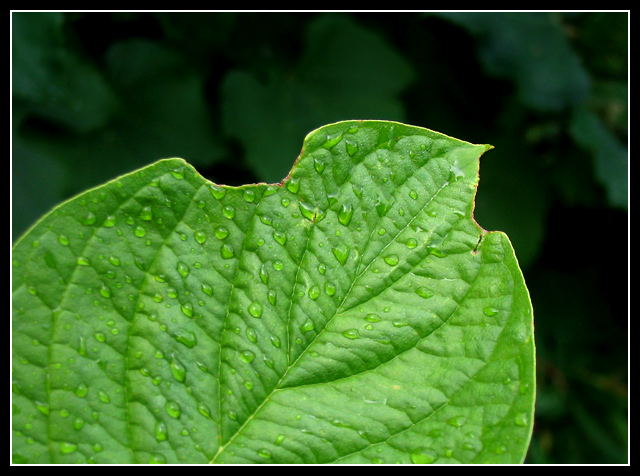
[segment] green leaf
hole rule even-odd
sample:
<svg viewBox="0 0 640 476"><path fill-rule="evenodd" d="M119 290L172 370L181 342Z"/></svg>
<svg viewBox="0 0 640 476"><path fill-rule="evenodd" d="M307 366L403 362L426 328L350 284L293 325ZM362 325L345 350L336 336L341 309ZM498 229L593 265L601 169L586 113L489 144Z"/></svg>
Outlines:
<svg viewBox="0 0 640 476"><path fill-rule="evenodd" d="M13 458L17 463L515 463L523 461L532 430L535 378L532 308L510 241L503 233L483 231L472 218L480 155L491 146L474 145L421 128L383 121L347 121L325 126L307 135L300 157L283 183L230 187L211 184L180 158L163 160L71 199L41 219L13 249Z"/></svg>

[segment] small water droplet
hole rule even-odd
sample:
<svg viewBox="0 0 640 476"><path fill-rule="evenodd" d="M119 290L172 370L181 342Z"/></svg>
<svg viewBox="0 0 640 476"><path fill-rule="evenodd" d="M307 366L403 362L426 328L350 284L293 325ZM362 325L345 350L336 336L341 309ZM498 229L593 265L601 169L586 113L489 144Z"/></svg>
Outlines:
<svg viewBox="0 0 640 476"><path fill-rule="evenodd" d="M257 342L257 334L254 328L248 327L246 330L246 335L250 342L255 343Z"/></svg>
<svg viewBox="0 0 640 476"><path fill-rule="evenodd" d="M102 401L104 403L110 403L110 399L109 395L105 392L101 390L98 392L98 396L101 402Z"/></svg>
<svg viewBox="0 0 640 476"><path fill-rule="evenodd" d="M227 237L229 233L229 231L227 228L223 227L219 227L215 232L216 237L221 240Z"/></svg>
<svg viewBox="0 0 640 476"><path fill-rule="evenodd" d="M198 409L199 413L207 418L211 419L211 413L209 408L205 403L199 402L198 405Z"/></svg>
<svg viewBox="0 0 640 476"><path fill-rule="evenodd" d="M96 222L97 218L95 214L91 212L89 212L84 219L83 222L84 225L92 225Z"/></svg>
<svg viewBox="0 0 640 476"><path fill-rule="evenodd" d="M434 294L435 293L431 290L425 287L418 287L415 291L416 294L421 297L425 299L431 298Z"/></svg>
<svg viewBox="0 0 640 476"><path fill-rule="evenodd" d="M457 416L448 420L447 423L452 426L456 428L462 428L465 424L467 419L463 416Z"/></svg>
<svg viewBox="0 0 640 476"><path fill-rule="evenodd" d="M351 329L344 331L342 334L343 336L353 340L356 339L360 338L359 332L355 329Z"/></svg>
<svg viewBox="0 0 640 476"><path fill-rule="evenodd" d="M414 464L430 464L437 460L437 454L432 450L423 448L416 451L411 454L411 459Z"/></svg>
<svg viewBox="0 0 640 476"><path fill-rule="evenodd" d="M235 214L235 209L234 207L230 205L227 205L223 207L223 214L226 218L230 219L234 218Z"/></svg>
<svg viewBox="0 0 640 476"><path fill-rule="evenodd" d="M266 459L270 459L272 456L271 452L266 449L261 449L258 451L258 455Z"/></svg>
<svg viewBox="0 0 640 476"><path fill-rule="evenodd" d="M184 278L185 278L189 275L190 271L190 269L188 265L182 262L178 261L176 268L180 275Z"/></svg>
<svg viewBox="0 0 640 476"><path fill-rule="evenodd" d="M333 283L329 282L328 281L325 285L325 293L326 291L327 295L332 296L334 295L336 291L336 287Z"/></svg>
<svg viewBox="0 0 640 476"><path fill-rule="evenodd" d="M275 305L276 303L276 291L272 289L269 289L267 296L269 301L272 305Z"/></svg>
<svg viewBox="0 0 640 476"><path fill-rule="evenodd" d="M174 333L174 337L176 341L182 344L191 349L197 345L197 339L195 334L187 330L183 329L179 329Z"/></svg>
<svg viewBox="0 0 640 476"><path fill-rule="evenodd" d="M168 400L165 405L165 409L168 415L172 417L173 418L177 419L180 417L181 413L181 409L180 405L176 402L171 400Z"/></svg>
<svg viewBox="0 0 640 476"><path fill-rule="evenodd" d="M209 296L213 296L213 288L209 284L203 283L201 285L201 290L206 294Z"/></svg>
<svg viewBox="0 0 640 476"><path fill-rule="evenodd" d="M184 167L177 167L175 168L170 170L171 175L175 178L178 179L183 179L184 177Z"/></svg>
<svg viewBox="0 0 640 476"><path fill-rule="evenodd" d="M324 161L320 158L316 157L315 159L314 157L314 167L317 172L317 173L321 174L324 170L325 169L325 165Z"/></svg>
<svg viewBox="0 0 640 476"><path fill-rule="evenodd" d="M95 339L100 342L104 342L106 341L106 337L104 333L102 332L96 332L94 335Z"/></svg>
<svg viewBox="0 0 640 476"><path fill-rule="evenodd" d="M283 262L279 260L275 260L273 263L273 267L274 269L279 271L283 269Z"/></svg>
<svg viewBox="0 0 640 476"><path fill-rule="evenodd" d="M67 236L63 234L62 234L58 236L58 240L60 243L61 244L65 246L68 246L70 242Z"/></svg>
<svg viewBox="0 0 640 476"><path fill-rule="evenodd" d="M392 254L385 257L384 260L387 264L391 266L395 266L397 265L399 261L399 257L397 255L393 254Z"/></svg>
<svg viewBox="0 0 640 476"><path fill-rule="evenodd" d="M413 248L417 247L417 240L414 238L409 238L408 240L407 238L406 244L407 248L413 249Z"/></svg>
<svg viewBox="0 0 640 476"><path fill-rule="evenodd" d="M290 204L290 199L286 197L284 197L281 199L281 203L285 208L289 206Z"/></svg>
<svg viewBox="0 0 640 476"><path fill-rule="evenodd" d="M183 304L182 303L181 308L182 312L188 317L193 317L193 305L189 302L187 302Z"/></svg>
<svg viewBox="0 0 640 476"><path fill-rule="evenodd" d="M75 391L75 394L79 397L83 398L87 395L88 391L88 388L86 384L82 383L80 383L77 387Z"/></svg>
<svg viewBox="0 0 640 476"><path fill-rule="evenodd" d="M160 454L152 454L149 460L149 464L166 464L166 459L164 455Z"/></svg>
<svg viewBox="0 0 640 476"><path fill-rule="evenodd" d="M353 156L357 153L358 149L358 145L356 141L352 139L346 139L345 142L346 142L346 146L347 152L349 156Z"/></svg>
<svg viewBox="0 0 640 476"><path fill-rule="evenodd" d="M100 291L99 291L102 296L106 298L110 298L111 296L111 292L109 288L103 284L100 289Z"/></svg>
<svg viewBox="0 0 640 476"><path fill-rule="evenodd" d="M81 266L90 266L90 262L87 258L83 257L78 257L77 260L77 264Z"/></svg>
<svg viewBox="0 0 640 476"><path fill-rule="evenodd" d="M116 224L117 220L115 216L113 215L108 215L105 219L104 223L103 224L104 227L114 227Z"/></svg>
<svg viewBox="0 0 640 476"><path fill-rule="evenodd" d="M270 339L274 347L279 348L281 347L281 341L279 337L275 336L270 336Z"/></svg>
<svg viewBox="0 0 640 476"><path fill-rule="evenodd" d="M60 442L60 449L61 453L65 454L69 454L75 452L77 449L77 445L73 443L67 442Z"/></svg>
<svg viewBox="0 0 640 476"><path fill-rule="evenodd" d="M490 316L495 316L499 311L499 309L492 307L487 307L483 309L483 313L487 316L492 317Z"/></svg>
<svg viewBox="0 0 640 476"><path fill-rule="evenodd" d="M327 134L325 143L323 145L324 148L329 149L333 148L337 143L339 143L342 138L343 133L341 132L337 132L332 134Z"/></svg>
<svg viewBox="0 0 640 476"><path fill-rule="evenodd" d="M519 413L514 419L514 423L519 426L527 426L528 424L528 419L526 414L524 413Z"/></svg>
<svg viewBox="0 0 640 476"><path fill-rule="evenodd" d="M274 443L276 446L280 446L282 442L286 439L285 435L279 434L276 438Z"/></svg>
<svg viewBox="0 0 640 476"><path fill-rule="evenodd" d="M305 332L310 331L314 329L314 322L309 319L307 319L300 327L300 331L304 333Z"/></svg>
<svg viewBox="0 0 640 476"><path fill-rule="evenodd" d="M244 200L250 203L255 201L256 196L255 191L256 190L250 189L245 189L243 195Z"/></svg>
<svg viewBox="0 0 640 476"><path fill-rule="evenodd" d="M299 205L300 210L303 216L307 219L311 221L315 221L318 211L318 209L314 206L305 201L301 201Z"/></svg>
<svg viewBox="0 0 640 476"><path fill-rule="evenodd" d="M332 251L337 260L339 261L341 265L345 264L349 254L349 249L343 244L341 244L337 246L339 247L332 248Z"/></svg>
<svg viewBox="0 0 640 476"><path fill-rule="evenodd" d="M139 237L144 237L146 234L147 233L145 228L139 225L134 228L134 234Z"/></svg>
<svg viewBox="0 0 640 476"><path fill-rule="evenodd" d="M166 441L168 436L168 432L166 424L162 422L156 422L155 429L154 431L155 437L158 442L165 441Z"/></svg>

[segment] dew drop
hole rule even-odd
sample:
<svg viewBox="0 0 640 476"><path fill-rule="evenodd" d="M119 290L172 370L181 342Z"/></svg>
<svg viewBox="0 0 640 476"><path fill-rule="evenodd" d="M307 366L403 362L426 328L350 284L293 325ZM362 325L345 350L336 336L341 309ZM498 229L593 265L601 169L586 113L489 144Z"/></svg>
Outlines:
<svg viewBox="0 0 640 476"><path fill-rule="evenodd" d="M168 431L165 423L161 422L156 422L155 428L154 432L156 440L159 442L164 441L166 441L168 436Z"/></svg>
<svg viewBox="0 0 640 476"><path fill-rule="evenodd" d="M343 336L353 340L356 339L360 338L359 332L355 329L351 329L344 331L342 334Z"/></svg>
<svg viewBox="0 0 640 476"><path fill-rule="evenodd" d="M110 398L108 394L101 390L98 392L98 396L101 402L102 401L104 403L110 403Z"/></svg>
<svg viewBox="0 0 640 476"><path fill-rule="evenodd" d="M207 418L211 419L211 413L209 408L205 403L199 402L198 405L198 409L199 413Z"/></svg>
<svg viewBox="0 0 640 476"><path fill-rule="evenodd" d="M382 319L376 314L369 314L363 318L367 321L373 323L378 322Z"/></svg>
<svg viewBox="0 0 640 476"><path fill-rule="evenodd" d="M325 285L325 293L326 291L327 295L332 296L334 295L336 291L336 287L333 283L329 282L328 281Z"/></svg>
<svg viewBox="0 0 640 476"><path fill-rule="evenodd" d="M250 203L255 201L256 195L254 190L252 189L245 189L244 194L243 192L243 197L245 201Z"/></svg>
<svg viewBox="0 0 640 476"><path fill-rule="evenodd" d="M319 286L315 285L316 286L311 287L308 292L309 297L313 300L315 300L319 297L320 293L320 289Z"/></svg>
<svg viewBox="0 0 640 476"><path fill-rule="evenodd" d="M198 243L202 245L203 244L206 242L207 238L207 236L205 232L203 231L196 231L195 234L195 238Z"/></svg>
<svg viewBox="0 0 640 476"><path fill-rule="evenodd" d="M217 238L221 240L227 237L229 233L229 231L227 228L223 227L220 227L216 229L215 234Z"/></svg>
<svg viewBox="0 0 640 476"><path fill-rule="evenodd" d="M290 199L286 197L284 197L281 199L281 203L285 208L289 206L290 204Z"/></svg>
<svg viewBox="0 0 640 476"><path fill-rule="evenodd" d="M514 419L514 423L518 426L527 426L528 424L528 419L526 414L524 413L519 413Z"/></svg>
<svg viewBox="0 0 640 476"><path fill-rule="evenodd" d="M197 339L195 334L187 330L183 329L180 329L174 333L174 337L176 341L184 345L190 349L194 348L197 344Z"/></svg>
<svg viewBox="0 0 640 476"><path fill-rule="evenodd" d="M279 434L276 438L274 443L276 446L280 446L282 442L286 439L285 435Z"/></svg>
<svg viewBox="0 0 640 476"><path fill-rule="evenodd" d="M223 259L230 259L234 257L235 253L233 247L229 244L225 243L221 248L221 255Z"/></svg>
<svg viewBox="0 0 640 476"><path fill-rule="evenodd" d="M492 317L490 316L495 316L499 311L499 310L493 307L487 307L483 309L483 313L487 316Z"/></svg>
<svg viewBox="0 0 640 476"><path fill-rule="evenodd" d="M234 421L237 421L237 415L235 411L229 410L228 413L227 412L229 418Z"/></svg>
<svg viewBox="0 0 640 476"><path fill-rule="evenodd" d="M392 254L385 257L384 260L387 264L391 266L395 266L397 265L399 261L399 257L397 255L393 254Z"/></svg>
<svg viewBox="0 0 640 476"><path fill-rule="evenodd" d="M231 219L234 218L235 214L235 209L234 207L230 205L225 205L227 206L223 207L223 214L227 219Z"/></svg>
<svg viewBox="0 0 640 476"><path fill-rule="evenodd" d="M310 204L307 202L302 201L299 205L300 210L303 216L307 219L314 222L318 214L318 209L314 206Z"/></svg>
<svg viewBox="0 0 640 476"><path fill-rule="evenodd" d="M102 296L106 298L110 298L111 296L111 292L109 288L103 284L100 289L100 291L99 291Z"/></svg>
<svg viewBox="0 0 640 476"><path fill-rule="evenodd" d="M180 405L176 402L171 400L168 400L165 405L165 409L168 415L172 417L173 418L177 419L180 417L181 413L181 409Z"/></svg>
<svg viewBox="0 0 640 476"><path fill-rule="evenodd" d="M325 164L323 160L319 158L314 158L314 167L317 172L317 173L321 174L324 170L325 168Z"/></svg>
<svg viewBox="0 0 640 476"><path fill-rule="evenodd" d="M106 337L104 333L102 332L96 332L94 335L95 339L100 342L104 342L106 341Z"/></svg>
<svg viewBox="0 0 640 476"><path fill-rule="evenodd" d="M83 398L87 395L88 391L88 388L86 384L82 383L80 383L77 388L76 387L75 393L78 397Z"/></svg>
<svg viewBox="0 0 640 476"><path fill-rule="evenodd" d="M152 454L149 460L149 464L166 464L166 459L164 455L158 454Z"/></svg>
<svg viewBox="0 0 640 476"><path fill-rule="evenodd" d="M270 338L271 342L274 347L279 348L281 347L281 341L279 337L275 336L271 336Z"/></svg>
<svg viewBox="0 0 640 476"><path fill-rule="evenodd" d="M183 179L184 177L184 167L177 167L175 168L170 170L171 175L175 178L178 179Z"/></svg>
<svg viewBox="0 0 640 476"><path fill-rule="evenodd" d="M143 207L140 214L140 218L143 220L148 221L152 220L153 216L151 207L147 206Z"/></svg>
<svg viewBox="0 0 640 476"><path fill-rule="evenodd" d="M408 240L407 238L406 244L407 248L408 248L412 249L417 247L417 240L414 238L409 238Z"/></svg>
<svg viewBox="0 0 640 476"><path fill-rule="evenodd" d="M258 302L253 302L248 306L248 310L249 314L255 318L260 318L262 314L263 309L262 305Z"/></svg>
<svg viewBox="0 0 640 476"><path fill-rule="evenodd" d="M213 288L209 284L203 283L201 285L201 290L206 294L209 296L213 296Z"/></svg>
<svg viewBox="0 0 640 476"><path fill-rule="evenodd" d="M285 232L278 231L274 231L273 234L273 238L280 244L284 246L287 240L287 237Z"/></svg>
<svg viewBox="0 0 640 476"><path fill-rule="evenodd" d="M75 452L77 449L77 445L73 443L67 442L60 442L60 449L61 453L65 454L69 454Z"/></svg>
<svg viewBox="0 0 640 476"><path fill-rule="evenodd" d="M249 350L245 350L247 351L243 351L240 355L240 359L244 362L247 363L251 363L254 359L255 358L255 354Z"/></svg>
<svg viewBox="0 0 640 476"><path fill-rule="evenodd" d="M68 246L69 244L69 240L67 236L63 234L62 234L58 236L58 239L59 243L65 246Z"/></svg>
<svg viewBox="0 0 640 476"><path fill-rule="evenodd" d="M299 178L295 177L291 177L286 186L289 191L294 194L297 194L299 190L300 185L299 180Z"/></svg>
<svg viewBox="0 0 640 476"><path fill-rule="evenodd" d="M184 382L186 378L187 371L183 364L173 355L170 364L170 368L171 372L175 379L180 382Z"/></svg>
<svg viewBox="0 0 640 476"><path fill-rule="evenodd" d="M225 195L227 190L221 187L211 184L210 187L210 191L214 198L218 200L222 199Z"/></svg>
<svg viewBox="0 0 640 476"><path fill-rule="evenodd" d="M352 205L348 203L343 203L341 209L338 214L338 219L341 224L345 226L348 226L352 218L353 214L353 209Z"/></svg>
<svg viewBox="0 0 640 476"><path fill-rule="evenodd" d="M246 330L246 335L250 342L251 341L253 343L257 343L257 334L254 328L248 327Z"/></svg>
<svg viewBox="0 0 640 476"><path fill-rule="evenodd" d="M343 133L341 132L337 132L332 134L327 134L325 143L323 145L324 148L329 149L333 148L335 145L339 143L342 138Z"/></svg>
<svg viewBox="0 0 640 476"><path fill-rule="evenodd" d="M357 153L358 149L358 145L357 142L351 139L346 139L345 142L346 142L346 146L347 152L349 156L353 156Z"/></svg>
<svg viewBox="0 0 640 476"><path fill-rule="evenodd" d="M182 262L178 261L176 269L183 278L185 278L189 275L190 271L190 269L187 264L186 264Z"/></svg>
<svg viewBox="0 0 640 476"><path fill-rule="evenodd" d="M269 289L267 296L269 301L272 305L275 305L276 303L276 291L272 289Z"/></svg>
<svg viewBox="0 0 640 476"><path fill-rule="evenodd" d="M283 269L283 262L279 260L275 260L273 263L273 267L274 269L279 271Z"/></svg>
<svg viewBox="0 0 640 476"><path fill-rule="evenodd" d="M96 215L91 212L89 212L84 219L83 222L84 225L92 225L96 222L97 218Z"/></svg>
<svg viewBox="0 0 640 476"><path fill-rule="evenodd" d="M332 247L332 251L337 260L343 265L345 264L349 254L349 249L343 244L342 244L337 247L333 248Z"/></svg>
<svg viewBox="0 0 640 476"><path fill-rule="evenodd" d="M434 294L435 293L431 290L425 287L418 287L415 291L416 294L421 297L425 299L431 298Z"/></svg>
<svg viewBox="0 0 640 476"><path fill-rule="evenodd" d="M90 266L90 262L87 258L83 257L78 257L77 260L77 264L81 266Z"/></svg>
<svg viewBox="0 0 640 476"><path fill-rule="evenodd" d="M310 331L314 329L314 322L309 319L307 319L300 327L300 331L304 333L305 332Z"/></svg>
<svg viewBox="0 0 640 476"><path fill-rule="evenodd" d="M272 456L271 452L266 449L261 449L258 451L258 455L266 459L270 459Z"/></svg>
<svg viewBox="0 0 640 476"><path fill-rule="evenodd" d="M459 429L463 427L466 422L466 418L462 416L457 416L448 420L447 423L452 426Z"/></svg>
<svg viewBox="0 0 640 476"><path fill-rule="evenodd" d="M411 454L411 459L414 464L430 464L434 462L437 458L437 454L433 450L427 449L421 449L416 451Z"/></svg>
<svg viewBox="0 0 640 476"><path fill-rule="evenodd" d="M144 237L146 234L147 233L145 228L139 225L134 228L134 234L139 237Z"/></svg>
<svg viewBox="0 0 640 476"><path fill-rule="evenodd" d="M410 198L414 199L412 200L417 200L418 196L417 192L415 190L411 190L409 193Z"/></svg>

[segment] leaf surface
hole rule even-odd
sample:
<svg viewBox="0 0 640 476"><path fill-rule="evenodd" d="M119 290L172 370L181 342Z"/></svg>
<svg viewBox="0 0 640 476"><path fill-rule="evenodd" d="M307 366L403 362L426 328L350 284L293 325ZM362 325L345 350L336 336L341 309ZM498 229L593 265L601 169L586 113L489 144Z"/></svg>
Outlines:
<svg viewBox="0 0 640 476"><path fill-rule="evenodd" d="M532 428L535 379L532 310L527 290L508 237L481 229L472 218L480 157L490 146L471 144L421 128L385 121L347 121L322 127L306 137L301 155L283 183L226 187L208 182L182 159L163 160L71 199L45 216L17 243L13 251L13 456L16 463L512 463L524 460Z"/></svg>

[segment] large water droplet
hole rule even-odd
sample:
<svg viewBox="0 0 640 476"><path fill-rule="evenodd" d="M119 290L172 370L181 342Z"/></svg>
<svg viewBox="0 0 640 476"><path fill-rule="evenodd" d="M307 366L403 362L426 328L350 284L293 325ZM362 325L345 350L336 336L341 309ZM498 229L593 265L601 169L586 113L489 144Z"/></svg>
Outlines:
<svg viewBox="0 0 640 476"><path fill-rule="evenodd" d="M248 311L250 315L256 318L260 318L262 314L263 308L263 306L258 302L252 302L248 307Z"/></svg>
<svg viewBox="0 0 640 476"><path fill-rule="evenodd" d="M221 255L223 259L230 259L234 257L235 253L233 247L229 244L225 243L221 248Z"/></svg>
<svg viewBox="0 0 640 476"><path fill-rule="evenodd" d="M385 257L384 260L387 264L391 266L395 266L397 265L399 261L399 257L397 255L393 254L392 254Z"/></svg>
<svg viewBox="0 0 640 476"><path fill-rule="evenodd" d="M229 231L227 228L223 227L220 227L216 229L215 234L217 238L221 240L227 237L229 233Z"/></svg>
<svg viewBox="0 0 640 476"><path fill-rule="evenodd" d="M352 218L353 213L353 209L352 205L348 203L343 203L341 209L338 214L338 219L341 224L345 226L348 226Z"/></svg>
<svg viewBox="0 0 640 476"><path fill-rule="evenodd" d="M250 363L254 360L255 356L255 355L252 351L246 350L247 351L243 351L240 355L240 359L244 362L246 363Z"/></svg>
<svg viewBox="0 0 640 476"><path fill-rule="evenodd" d="M209 296L213 296L213 288L209 284L203 283L201 285L201 290L206 294Z"/></svg>
<svg viewBox="0 0 640 476"><path fill-rule="evenodd" d="M234 207L230 205L227 205L223 207L223 214L226 218L230 219L234 218L235 214L235 209Z"/></svg>
<svg viewBox="0 0 640 476"><path fill-rule="evenodd" d="M323 145L324 148L329 149L333 148L335 145L339 143L342 138L343 133L341 132L337 132L332 134L327 134L325 143Z"/></svg>
<svg viewBox="0 0 640 476"><path fill-rule="evenodd" d="M205 232L203 231L196 231L195 234L195 238L198 243L203 244L206 242L207 238L207 236Z"/></svg>
<svg viewBox="0 0 640 476"><path fill-rule="evenodd" d="M170 364L170 368L171 372L175 379L180 382L184 382L186 378L187 371L183 364L173 355Z"/></svg>

